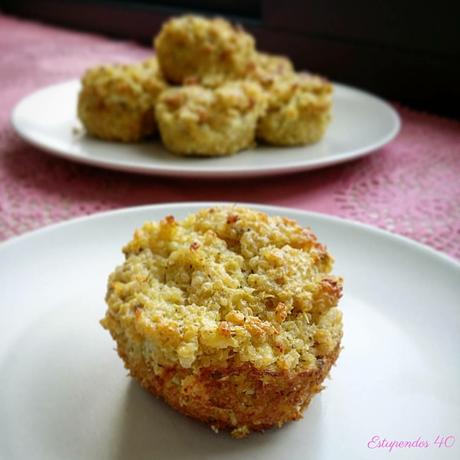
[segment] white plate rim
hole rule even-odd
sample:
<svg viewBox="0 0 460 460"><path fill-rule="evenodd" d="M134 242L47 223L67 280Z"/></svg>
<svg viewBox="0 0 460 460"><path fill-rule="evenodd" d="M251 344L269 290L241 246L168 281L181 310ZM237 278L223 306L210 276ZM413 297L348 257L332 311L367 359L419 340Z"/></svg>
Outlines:
<svg viewBox="0 0 460 460"><path fill-rule="evenodd" d="M369 92L349 85L333 82L336 88L354 92L361 96L371 99L382 106L382 110L386 110L392 119L393 128L384 136L372 144L356 149L344 154L340 153L329 156L323 159L294 161L284 166L274 165L241 166L220 168L213 166L203 166L198 169L191 169L181 166L155 164L146 166L140 166L134 165L127 161L114 160L106 161L95 158L81 156L49 145L45 142L38 140L25 129L18 120L20 112L24 104L28 103L29 99L53 88L77 83L79 79L72 79L41 88L25 96L17 102L11 113L10 122L16 132L23 140L45 152L59 158L106 169L149 175L178 177L217 178L244 177L256 177L286 174L317 169L347 162L376 152L382 147L392 141L399 134L401 127L401 120L396 110L385 100Z"/></svg>
<svg viewBox="0 0 460 460"><path fill-rule="evenodd" d="M406 245L438 260L448 264L453 268L460 271L460 261L458 261L451 256L410 238L364 223L328 214L295 208L257 203L234 201L187 201L183 202L177 202L143 205L139 206L125 207L113 210L105 211L78 217L59 222L12 237L7 240L0 242L0 253L10 247L32 238L39 237L45 234L70 226L88 221L110 218L112 216L124 214L133 214L150 210L160 211L162 209L169 212L178 209L183 209L199 207L234 206L242 206L247 207L265 212L270 212L282 214L287 212L305 216L311 215L318 219L367 231L379 237Z"/></svg>

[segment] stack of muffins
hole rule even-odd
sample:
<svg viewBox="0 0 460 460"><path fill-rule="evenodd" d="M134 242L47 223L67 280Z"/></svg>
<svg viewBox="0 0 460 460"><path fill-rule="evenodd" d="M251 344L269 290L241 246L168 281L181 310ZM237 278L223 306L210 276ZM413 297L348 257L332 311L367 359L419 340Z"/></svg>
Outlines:
<svg viewBox="0 0 460 460"><path fill-rule="evenodd" d="M256 51L254 38L241 28L221 19L208 19L188 15L167 21L154 41L156 56L137 64L101 66L88 70L82 79L82 87L78 102L78 115L89 134L104 140L127 142L136 142L152 136L158 132L167 149L175 154L216 156L232 154L255 145L256 140L273 145L289 146L314 143L321 139L329 123L332 101L332 85L324 79L307 73L296 73L290 60L286 57L266 54Z"/></svg>

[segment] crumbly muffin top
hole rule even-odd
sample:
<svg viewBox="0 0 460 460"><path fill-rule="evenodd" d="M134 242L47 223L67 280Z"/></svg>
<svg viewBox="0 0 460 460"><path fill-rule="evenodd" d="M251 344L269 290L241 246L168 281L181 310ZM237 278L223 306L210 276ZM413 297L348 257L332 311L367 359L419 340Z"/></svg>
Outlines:
<svg viewBox="0 0 460 460"><path fill-rule="evenodd" d="M291 107L296 110L321 111L321 112L330 108L332 100L332 86L328 81L321 77L304 72L300 73L288 74L276 79L270 87L268 105L268 112L280 109L286 111Z"/></svg>
<svg viewBox="0 0 460 460"><path fill-rule="evenodd" d="M211 87L215 87L227 80L239 78L242 72L254 55L255 49L255 43L254 38L239 26L235 26L221 18L209 19L191 14L171 19L165 23L154 41L154 46L157 51L161 67L166 77L173 82L181 84L200 84Z"/></svg>
<svg viewBox="0 0 460 460"><path fill-rule="evenodd" d="M178 120L219 126L226 123L229 118L239 117L249 112L254 112L258 117L265 111L266 103L266 96L257 83L246 81L235 81L223 85L215 89L209 89L196 85L190 85L182 87L171 88L161 94L157 104L157 114L162 114L163 119L167 113L172 120Z"/></svg>
<svg viewBox="0 0 460 460"><path fill-rule="evenodd" d="M157 60L154 56L139 63L126 65L110 65L98 66L90 69L82 76L82 91L90 92L94 99L94 104L103 103L108 106L122 106L126 109L146 109L152 106L152 102L167 86L161 75Z"/></svg>
<svg viewBox="0 0 460 460"><path fill-rule="evenodd" d="M294 72L294 66L288 57L281 55L276 55L260 52L256 52L253 59L247 68L246 78L254 80L261 84L265 88L270 87L277 78L284 76L292 75Z"/></svg>
<svg viewBox="0 0 460 460"><path fill-rule="evenodd" d="M148 222L135 232L134 238L123 248L127 260L110 275L106 300L109 307L102 324L116 336L129 335L130 343L139 344L146 359L158 373L160 368L180 366L184 368L225 367L231 362L235 365L249 363L260 369L296 371L315 368L321 358L334 350L341 338L341 314L336 305L341 294L342 280L330 274L333 261L326 249L309 229L302 228L295 221L280 217L270 217L263 213L240 207L218 207L202 210L178 222L171 215L158 222Z"/></svg>

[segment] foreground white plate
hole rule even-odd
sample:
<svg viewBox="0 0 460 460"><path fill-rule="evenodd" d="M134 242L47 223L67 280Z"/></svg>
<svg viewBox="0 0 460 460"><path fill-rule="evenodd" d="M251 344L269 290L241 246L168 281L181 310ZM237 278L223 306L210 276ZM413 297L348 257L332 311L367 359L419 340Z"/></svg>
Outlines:
<svg viewBox="0 0 460 460"><path fill-rule="evenodd" d="M101 141L84 135L82 129L76 134L76 128L80 126L76 116L76 103L80 83L76 80L52 86L36 92L20 101L13 111L12 122L19 135L34 145L60 157L97 166L133 172L160 175L190 177L242 177L271 175L318 168L347 161L373 152L393 139L399 129L400 124L398 115L387 103L367 93L339 84L335 85L333 120L323 140L314 146L286 148L262 147L245 151L233 156L217 158L198 158L182 157L171 154L158 142L147 142L135 144L124 144Z"/></svg>
<svg viewBox="0 0 460 460"><path fill-rule="evenodd" d="M393 448L391 458L435 459L458 458L460 427L459 393L460 265L421 245L376 229L330 217L282 208L253 206L273 214L285 215L313 228L337 258L335 272L345 276L345 296L341 302L345 323L344 348L325 391L314 399L303 420L241 440L234 440L225 434L216 435L208 428L175 412L143 390L127 376L109 335L97 323L105 312L104 295L107 275L122 258L120 248L132 235L133 229L149 219L159 219L170 213L179 218L206 205L194 203L133 208L81 219L50 227L0 245L0 284L2 288L0 310L0 458L13 459L244 459L266 460L291 459L357 459L389 458L389 449L368 447L374 436L394 441L429 441L428 448ZM439 434L450 447L437 447L434 442Z"/></svg>

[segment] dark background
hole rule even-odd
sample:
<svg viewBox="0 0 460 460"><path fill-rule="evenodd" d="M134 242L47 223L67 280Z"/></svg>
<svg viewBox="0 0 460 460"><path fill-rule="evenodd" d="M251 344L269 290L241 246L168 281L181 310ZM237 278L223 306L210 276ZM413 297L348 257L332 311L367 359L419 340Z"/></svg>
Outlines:
<svg viewBox="0 0 460 460"><path fill-rule="evenodd" d="M131 38L150 45L162 22L171 15L193 12L209 15L223 15L243 25L257 37L258 49L290 55L298 69L308 69L325 75L334 80L372 91L386 98L422 110L460 117L460 1L403 1L352 0L348 1L328 0L175 0L159 2L153 1L54 1L0 0L0 8L6 13L81 30L92 31L119 38Z"/></svg>

